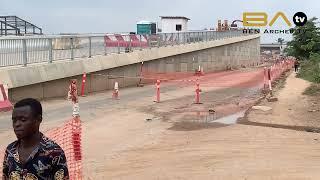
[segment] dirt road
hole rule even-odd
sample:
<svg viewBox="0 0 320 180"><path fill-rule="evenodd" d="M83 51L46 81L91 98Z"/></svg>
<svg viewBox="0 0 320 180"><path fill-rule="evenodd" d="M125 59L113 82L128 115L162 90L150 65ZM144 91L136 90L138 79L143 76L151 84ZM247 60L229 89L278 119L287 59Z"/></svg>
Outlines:
<svg viewBox="0 0 320 180"><path fill-rule="evenodd" d="M80 105L82 111L83 129L84 179L126 179L133 180L170 179L174 180L179 179L248 179L320 179L319 164L320 156L316 155L320 147L317 139L320 139L318 134L292 130L234 124L237 118L260 97L259 88L263 79L261 70L236 71L219 74L211 74L202 77L201 96L202 104L198 105L194 104L194 84L181 81L172 81L164 83L161 95L162 103L153 103L154 87L148 86L141 88L129 88L120 91L121 101L111 101L110 92L102 93L83 98ZM70 107L61 100L45 103L47 117L51 120L44 124L44 129L54 127L65 118L69 117ZM290 76L288 83L278 94L280 101L272 104L284 109L287 104L281 104L283 97L287 103L298 101L293 97L300 96L302 89L306 88L308 84L304 83L300 90L294 91L288 96L288 91L297 83L295 78ZM11 124L2 125L3 129L0 133L1 144L5 144L15 138L6 128ZM266 114L266 120L270 116L275 116L272 122L276 121L277 114ZM0 120L9 117L9 113L1 116ZM212 116L209 112L212 108L217 112ZM249 120L257 118L250 114ZM235 113L240 114L235 116L227 116ZM293 112L299 112L300 106ZM229 117L221 121L220 117Z"/></svg>
<svg viewBox="0 0 320 180"><path fill-rule="evenodd" d="M84 141L90 148L85 150L87 157L85 173L89 179L184 179L233 179L237 180L242 179L251 180L262 179L320 179L319 166L320 157L318 153L320 146L318 140L320 138L319 134L282 129L236 124L229 125L213 123L207 124L200 120L198 116L187 111L193 108L188 105L183 106L183 98L173 103L168 102L158 105L155 112L152 105L148 110L149 114L143 114L132 111L124 111L120 114L114 114L108 118L110 122L105 119L98 120L99 124L90 126L85 137L93 137ZM290 76L286 85L279 93L280 102L272 103L275 107L284 109L288 104L296 102L304 88L308 87L308 83ZM215 102L218 112L228 109L227 114L241 110L236 104L240 100L233 97L227 100L225 95L221 103ZM277 111L266 115L266 119L272 118L277 119ZM252 105L247 99L249 97L258 97L251 94L246 99L242 106L246 107ZM142 120L156 115L155 119L149 122ZM175 111L173 107L179 107L179 104L183 111ZM296 85L300 86L298 90L291 91ZM295 112L302 112L300 105ZM257 118L250 114L249 120ZM159 117L165 118L165 121L160 121ZM197 118L198 122L190 121Z"/></svg>

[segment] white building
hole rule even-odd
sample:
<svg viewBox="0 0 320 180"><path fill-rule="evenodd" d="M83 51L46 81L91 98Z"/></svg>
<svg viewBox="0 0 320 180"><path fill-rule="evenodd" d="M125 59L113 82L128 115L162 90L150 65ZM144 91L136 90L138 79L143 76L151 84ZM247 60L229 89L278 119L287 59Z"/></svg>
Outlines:
<svg viewBox="0 0 320 180"><path fill-rule="evenodd" d="M160 16L161 18L161 29L163 33L170 33L183 32L188 31L188 22L190 19L186 17L180 16Z"/></svg>

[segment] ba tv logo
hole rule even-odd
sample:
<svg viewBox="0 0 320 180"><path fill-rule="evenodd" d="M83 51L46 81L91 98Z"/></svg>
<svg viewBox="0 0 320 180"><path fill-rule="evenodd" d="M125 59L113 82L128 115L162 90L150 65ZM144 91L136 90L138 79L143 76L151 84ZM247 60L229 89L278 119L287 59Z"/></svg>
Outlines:
<svg viewBox="0 0 320 180"><path fill-rule="evenodd" d="M282 18L288 26L292 26L291 22L289 20L286 15L282 12L277 12L273 17L269 23L268 22L268 14L264 12L244 12L243 15L243 26L253 26L257 27L267 26L267 25L271 26L280 18ZM301 26L305 25L307 21L307 17L305 13L301 12L296 12L292 18L293 22L296 26Z"/></svg>

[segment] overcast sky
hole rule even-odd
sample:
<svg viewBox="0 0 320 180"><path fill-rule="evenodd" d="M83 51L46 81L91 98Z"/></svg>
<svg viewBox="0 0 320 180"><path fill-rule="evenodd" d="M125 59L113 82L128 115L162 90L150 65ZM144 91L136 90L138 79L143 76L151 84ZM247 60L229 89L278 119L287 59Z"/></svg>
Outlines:
<svg viewBox="0 0 320 180"><path fill-rule="evenodd" d="M320 0L267 0L269 1L257 0L252 1L246 0L167 0L134 0L136 1L122 0L113 1L105 0L10 0L0 0L0 15L16 15L33 23L43 28L44 32L48 34L67 33L93 33L116 32L123 32L136 31L136 22L143 20L147 20L159 22L159 16L185 16L191 19L189 23L189 29L196 30L217 26L217 19L227 19L230 21L237 19L242 19L242 13L246 11L262 12L266 11L271 19L278 10L284 12L291 21L293 15L298 11L305 12L309 18L314 16L320 17ZM289 38L288 36L278 35L271 36L269 35L264 35L263 42L273 42L279 37ZM283 20L278 20L273 28L289 28L283 25Z"/></svg>

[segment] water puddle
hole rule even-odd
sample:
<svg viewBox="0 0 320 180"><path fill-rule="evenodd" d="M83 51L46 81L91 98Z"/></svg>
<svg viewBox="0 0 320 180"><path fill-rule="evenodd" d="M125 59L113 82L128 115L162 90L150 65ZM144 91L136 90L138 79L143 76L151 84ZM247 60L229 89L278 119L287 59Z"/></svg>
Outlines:
<svg viewBox="0 0 320 180"><path fill-rule="evenodd" d="M181 121L175 122L174 125L168 130L185 131L190 131L203 129L210 128L216 128L225 127L237 123L238 118L244 117L245 113L245 110L241 111L233 114L221 117L216 113L200 112L196 112L196 115L194 116L187 115L182 117Z"/></svg>
<svg viewBox="0 0 320 180"><path fill-rule="evenodd" d="M236 124L238 119L239 118L244 117L245 113L245 111L240 111L240 112L230 115L217 119L212 119L214 120L208 122L212 123L213 122L215 123L230 124Z"/></svg>

